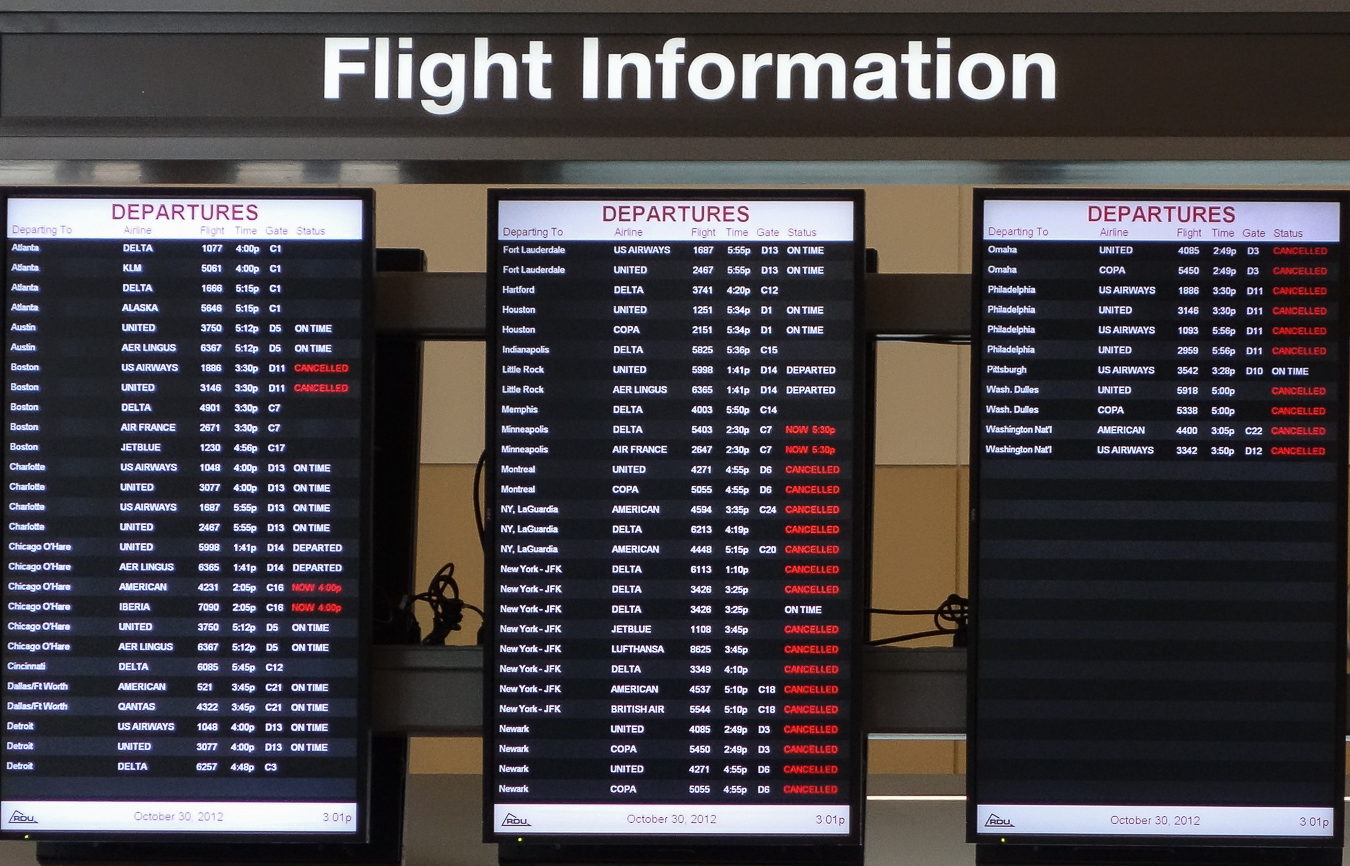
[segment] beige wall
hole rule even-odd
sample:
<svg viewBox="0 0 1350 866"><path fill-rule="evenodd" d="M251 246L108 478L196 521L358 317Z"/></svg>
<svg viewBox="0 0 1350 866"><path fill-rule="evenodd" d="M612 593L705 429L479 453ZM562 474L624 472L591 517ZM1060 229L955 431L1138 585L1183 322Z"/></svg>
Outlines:
<svg viewBox="0 0 1350 866"><path fill-rule="evenodd" d="M480 341L434 341L424 344L423 366L421 463L426 464L475 464L484 448L485 362L485 344Z"/></svg>
<svg viewBox="0 0 1350 866"><path fill-rule="evenodd" d="M884 343L878 347L873 607L932 608L953 592L965 593L969 371L969 348L926 344ZM473 468L483 448L484 348L481 342L429 342L424 355L422 455L417 562L419 580L425 582L444 562L453 561L463 596L477 605L483 601L483 569L471 502ZM867 188L867 245L877 248L882 272L911 273L966 272L970 266L970 196L968 188L931 186ZM486 186L392 186L376 188L378 243L382 246L415 246L427 250L429 269L439 271L482 271L486 252ZM964 745L947 741L887 741L870 743L869 767L879 773L963 773ZM481 768L479 739L417 738L411 747L414 773L475 773ZM932 627L923 618L873 617L873 632L878 637ZM474 644L479 621L471 612L450 643Z"/></svg>

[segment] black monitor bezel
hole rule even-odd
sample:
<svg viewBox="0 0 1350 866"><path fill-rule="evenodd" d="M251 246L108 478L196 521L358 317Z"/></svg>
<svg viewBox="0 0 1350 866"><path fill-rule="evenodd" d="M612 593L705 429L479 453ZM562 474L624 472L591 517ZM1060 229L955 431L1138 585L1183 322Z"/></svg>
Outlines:
<svg viewBox="0 0 1350 866"><path fill-rule="evenodd" d="M1342 293L1340 306L1341 348L1350 329L1350 293L1344 290L1350 282L1350 240L1345 235L1350 208L1350 195L1336 192L1221 189L1111 188L977 188L973 192L971 300L972 332L969 395L969 496L970 506L968 544L970 621L967 666L967 763L966 842L984 844L1160 847L1343 848L1345 811L1344 787L1335 799L1335 827L1332 837L1071 835L980 833L977 825L978 769L977 697L979 677L979 569L980 409L980 336L983 332L981 250L985 242L982 230L984 203L994 200L1107 200L1124 202L1146 200L1335 202L1339 207L1341 236L1339 264ZM1346 676L1343 672L1346 658L1347 583L1339 580L1336 604L1341 645L1335 658L1337 732L1346 731ZM1344 356L1340 362L1340 404L1337 470L1337 489L1347 490L1347 420L1350 416L1350 364ZM1337 499L1339 537L1337 571L1344 574L1347 567L1347 498L1343 495ZM1341 780L1345 775L1345 748L1337 747Z"/></svg>
<svg viewBox="0 0 1350 866"><path fill-rule="evenodd" d="M371 674L373 566L372 553L373 440L375 315L374 292L375 231L373 189L322 189L267 187L9 187L0 189L0 204L7 215L10 200L30 198L105 199L134 197L139 200L172 198L187 199L359 200L362 204L362 320L361 353L363 359L361 413L360 541L361 545L359 581L357 703L358 827L350 834L240 832L164 833L140 831L0 831L0 840L30 840L72 842L135 842L173 844L193 843L282 844L290 846L306 844L363 845L370 839ZM0 387L7 387L8 369L0 371ZM0 770L0 798L4 797L3 774ZM8 322L8 305L0 321Z"/></svg>
<svg viewBox="0 0 1350 866"><path fill-rule="evenodd" d="M628 200L687 200L695 202L823 200L850 201L854 209L854 305L855 435L853 507L856 515L853 534L855 592L852 615L852 670L851 675L853 731L851 833L837 836L717 835L530 835L521 840L528 849L535 846L617 849L693 848L705 852L718 847L740 850L742 860L751 848L788 850L861 848L864 835L867 737L862 717L862 650L867 634L866 608L869 604L872 464L871 404L874 396L869 377L870 357L864 325L865 207L863 190L780 190L709 188L537 189L493 189L488 191L485 434L486 459L491 463L497 447L496 414L497 383L495 353L497 327L498 203L509 200L591 201L621 198ZM484 649L483 747L483 842L509 845L522 838L496 832L492 826L493 776L488 770L495 743L493 724L496 658L492 636L493 613L497 608L494 532L496 505L494 475L489 468L485 482L485 583L486 639ZM589 855L573 850L584 859Z"/></svg>

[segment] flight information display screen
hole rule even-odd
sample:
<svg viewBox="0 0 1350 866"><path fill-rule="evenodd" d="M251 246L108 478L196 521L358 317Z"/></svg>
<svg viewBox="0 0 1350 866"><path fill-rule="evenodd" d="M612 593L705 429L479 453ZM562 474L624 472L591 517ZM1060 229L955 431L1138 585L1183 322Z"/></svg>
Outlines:
<svg viewBox="0 0 1350 866"><path fill-rule="evenodd" d="M369 193L286 198L275 192L15 193L6 202L4 637L4 763L0 781L0 829L32 836L51 834L321 834L364 839L368 729L365 708L369 361L372 252Z"/></svg>
<svg viewBox="0 0 1350 866"><path fill-rule="evenodd" d="M1067 836L1258 844L1340 845L1343 812L1346 565L1346 401L1343 204L1337 196L1136 193L986 193L976 198L972 423L972 688L968 828L975 841Z"/></svg>
<svg viewBox="0 0 1350 866"><path fill-rule="evenodd" d="M859 311L863 245L860 193L568 196L500 193L491 200L488 437L490 531L484 828L488 838L660 837L753 837L779 844L858 844L861 796L857 648L865 574L865 492L868 477Z"/></svg>

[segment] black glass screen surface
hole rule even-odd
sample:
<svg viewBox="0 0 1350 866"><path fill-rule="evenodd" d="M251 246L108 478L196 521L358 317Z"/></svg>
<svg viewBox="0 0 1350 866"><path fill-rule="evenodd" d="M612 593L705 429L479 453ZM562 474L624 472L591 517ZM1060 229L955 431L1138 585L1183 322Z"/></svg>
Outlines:
<svg viewBox="0 0 1350 866"><path fill-rule="evenodd" d="M371 198L361 192L322 196L231 189L212 191L15 191L7 198L4 598L5 747L0 828L31 836L171 836L364 839L368 751L365 687L368 492Z"/></svg>
<svg viewBox="0 0 1350 866"><path fill-rule="evenodd" d="M488 373L489 633L486 658L485 833L489 839L642 843L676 836L683 841L859 844L861 793L856 644L861 631L867 442L862 423L863 354L860 336L861 198L859 194L540 194L515 191L493 195L491 205Z"/></svg>
<svg viewBox="0 0 1350 866"><path fill-rule="evenodd" d="M1030 841L1068 837L1176 843L1339 845L1343 815L1346 485L1343 204L1336 196L1135 193L983 193L976 200L972 425L972 642L969 834L976 841Z"/></svg>

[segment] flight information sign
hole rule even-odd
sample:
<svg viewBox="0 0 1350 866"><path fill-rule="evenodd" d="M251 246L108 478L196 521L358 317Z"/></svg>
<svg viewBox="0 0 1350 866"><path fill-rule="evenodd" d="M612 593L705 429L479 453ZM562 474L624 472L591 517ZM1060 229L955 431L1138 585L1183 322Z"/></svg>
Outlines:
<svg viewBox="0 0 1350 866"><path fill-rule="evenodd" d="M0 829L26 835L227 834L364 839L368 735L364 696L367 641L370 296L372 257L370 194L295 195L232 189L227 192L15 192L6 202L4 634L4 763L0 781Z"/></svg>
<svg viewBox="0 0 1350 866"><path fill-rule="evenodd" d="M485 785L487 838L576 841L614 835L629 844L661 836L724 841L737 836L780 844L859 844L861 794L857 655L865 574L867 461L859 307L863 248L860 194L543 194L511 191L491 199L488 377L489 554Z"/></svg>
<svg viewBox="0 0 1350 866"><path fill-rule="evenodd" d="M968 823L971 840L1033 841L1051 837L1340 846L1343 819L1346 566L1346 400L1343 204L1339 196L1287 194L1018 193L977 195L974 292L971 718Z"/></svg>

